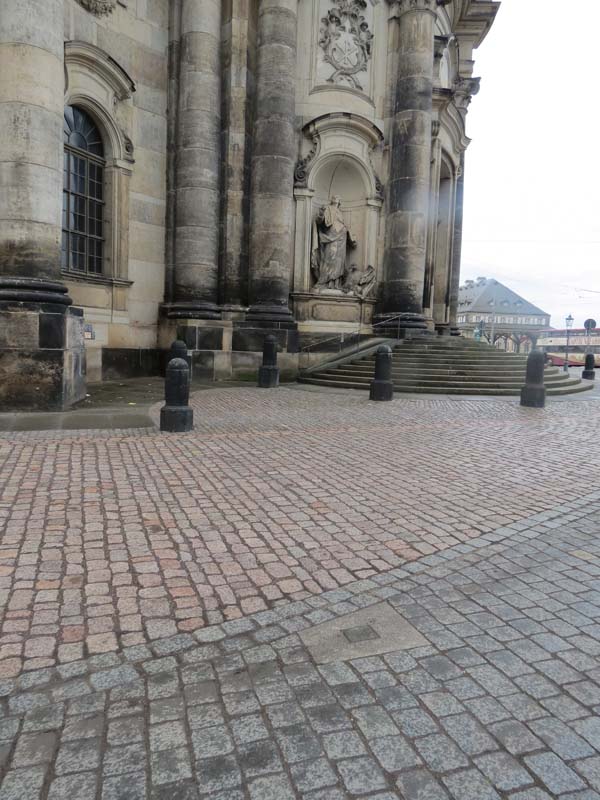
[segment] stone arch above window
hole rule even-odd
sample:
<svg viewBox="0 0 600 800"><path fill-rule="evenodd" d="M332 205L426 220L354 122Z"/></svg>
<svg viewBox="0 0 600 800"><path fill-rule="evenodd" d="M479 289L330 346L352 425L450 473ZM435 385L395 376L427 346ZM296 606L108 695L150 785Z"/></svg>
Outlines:
<svg viewBox="0 0 600 800"><path fill-rule="evenodd" d="M101 274L88 273L76 279L116 284L125 287L130 285L128 278L129 242L129 189L134 162L133 117L134 112L132 100L135 85L125 70L102 49L84 42L72 41L65 43L65 108L76 108L81 115L78 122L73 117L73 131L69 133L78 144L71 146L80 147L87 135L84 122L85 117L92 121L103 149L104 167L104 248ZM100 146L92 141L89 146Z"/></svg>

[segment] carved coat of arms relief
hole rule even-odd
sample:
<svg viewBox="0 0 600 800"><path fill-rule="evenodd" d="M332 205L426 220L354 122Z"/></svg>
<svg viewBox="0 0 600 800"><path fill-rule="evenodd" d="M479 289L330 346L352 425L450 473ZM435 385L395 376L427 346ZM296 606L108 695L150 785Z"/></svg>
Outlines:
<svg viewBox="0 0 600 800"><path fill-rule="evenodd" d="M102 16L110 14L116 6L116 0L77 0L82 7L94 14L98 16Z"/></svg>
<svg viewBox="0 0 600 800"><path fill-rule="evenodd" d="M344 81L354 88L360 90L364 89L356 76L366 71L371 57L373 35L370 30L368 22L364 14L367 8L367 0L338 0L321 20L319 45L323 52L323 60L333 68L333 73L326 79L330 83L340 83Z"/></svg>

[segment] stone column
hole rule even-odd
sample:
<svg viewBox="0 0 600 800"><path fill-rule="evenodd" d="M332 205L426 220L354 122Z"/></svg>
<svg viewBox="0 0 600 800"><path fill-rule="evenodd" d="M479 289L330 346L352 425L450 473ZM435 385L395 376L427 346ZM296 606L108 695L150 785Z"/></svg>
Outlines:
<svg viewBox="0 0 600 800"><path fill-rule="evenodd" d="M67 305L71 302L66 296L66 288L60 283L61 253L62 167L64 85L63 0L2 0L0 22L0 187L0 301L13 300L41 301Z"/></svg>
<svg viewBox="0 0 600 800"><path fill-rule="evenodd" d="M0 25L0 408L65 408L85 394L82 312L68 309L71 303L61 279L61 245L63 110L65 84L64 63L63 0L1 0Z"/></svg>
<svg viewBox="0 0 600 800"><path fill-rule="evenodd" d="M390 171L386 225L386 237L384 259L384 284L382 291L381 321L401 313L400 327L397 322L390 323L390 327L399 327L404 331L423 330L427 327L423 313L423 302L430 185L434 42L434 25L438 0L398 0L399 30L398 72L396 80L394 110L391 129Z"/></svg>
<svg viewBox="0 0 600 800"><path fill-rule="evenodd" d="M222 216L220 295L223 312L235 315L245 310L247 295L249 213L250 143L253 129L252 110L252 95L254 83L256 36L256 4L241 0L231 0L224 4L223 33L223 158Z"/></svg>
<svg viewBox="0 0 600 800"><path fill-rule="evenodd" d="M257 86L251 177L251 205L249 294L250 308L247 319L269 322L292 322L292 316L288 306L292 265L293 195L293 180L297 146L295 131L295 104L297 0L259 0Z"/></svg>
<svg viewBox="0 0 600 800"><path fill-rule="evenodd" d="M219 318L217 302L220 221L221 109L221 65L220 56L221 20L221 0L182 0L178 105L175 202L175 261L173 279L173 301L168 307L169 317L210 319Z"/></svg>
<svg viewBox="0 0 600 800"><path fill-rule="evenodd" d="M457 325L457 314L460 279L463 227L464 191L464 175L465 153L462 152L460 167L457 175L453 241L453 254L451 267L450 288L450 311L449 315L451 335L461 335Z"/></svg>

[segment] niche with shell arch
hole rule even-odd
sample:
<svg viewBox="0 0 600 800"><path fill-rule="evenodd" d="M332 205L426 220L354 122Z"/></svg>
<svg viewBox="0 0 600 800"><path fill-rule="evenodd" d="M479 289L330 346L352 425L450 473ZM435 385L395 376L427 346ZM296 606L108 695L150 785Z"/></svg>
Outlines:
<svg viewBox="0 0 600 800"><path fill-rule="evenodd" d="M340 207L345 225L356 240L356 247L346 249L346 266L356 265L362 273L370 264L378 273L378 243L379 221L382 204L382 188L373 165L379 154L377 150L383 138L381 132L372 123L356 115L338 113L321 117L305 126L304 133L307 141L312 141L312 149L298 164L302 167L296 171L296 224L293 292L317 293L315 273L311 268L312 252L315 246L315 223L321 208L328 205L334 197L340 197Z"/></svg>

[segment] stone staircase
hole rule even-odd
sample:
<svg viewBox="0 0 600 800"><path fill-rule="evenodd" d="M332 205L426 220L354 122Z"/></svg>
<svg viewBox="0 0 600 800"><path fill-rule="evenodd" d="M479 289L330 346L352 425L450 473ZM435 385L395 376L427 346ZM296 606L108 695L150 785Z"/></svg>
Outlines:
<svg viewBox="0 0 600 800"><path fill-rule="evenodd" d="M500 351L488 345L459 337L425 338L398 341L390 339L389 344L393 350L392 375L396 392L412 393L483 395L519 395L525 380L527 356ZM348 389L368 389L374 374L375 356L380 341L371 346L367 343L359 353L340 358L301 373L299 382ZM548 396L560 396L593 389L593 383L569 376L559 368L551 367L545 370L545 383Z"/></svg>

